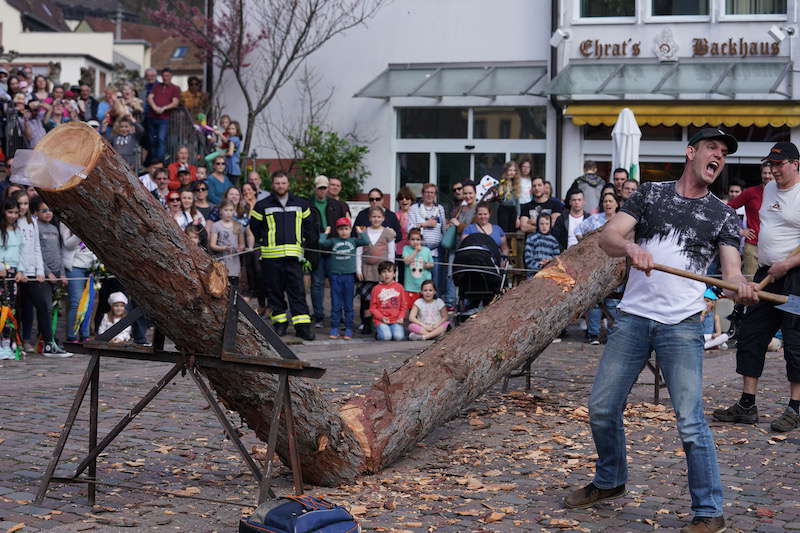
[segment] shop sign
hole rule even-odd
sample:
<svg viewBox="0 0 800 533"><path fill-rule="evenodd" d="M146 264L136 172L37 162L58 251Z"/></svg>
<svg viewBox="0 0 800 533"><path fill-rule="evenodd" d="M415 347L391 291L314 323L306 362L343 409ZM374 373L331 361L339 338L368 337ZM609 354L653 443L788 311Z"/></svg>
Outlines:
<svg viewBox="0 0 800 533"><path fill-rule="evenodd" d="M641 42L630 39L621 42L611 43L605 43L599 40L585 40L580 43L579 48L580 54L584 57L593 57L597 58L612 57L636 57L640 55L641 49Z"/></svg>
<svg viewBox="0 0 800 533"><path fill-rule="evenodd" d="M736 39L730 38L726 41L710 41L704 38L694 38L692 48L694 56L735 56L739 57L756 56L777 56L780 52L780 43L765 41L748 41L743 38Z"/></svg>

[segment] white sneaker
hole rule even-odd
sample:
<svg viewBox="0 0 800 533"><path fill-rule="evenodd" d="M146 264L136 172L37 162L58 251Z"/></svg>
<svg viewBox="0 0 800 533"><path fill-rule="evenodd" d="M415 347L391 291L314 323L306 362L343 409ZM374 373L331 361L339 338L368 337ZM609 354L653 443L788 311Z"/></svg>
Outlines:
<svg viewBox="0 0 800 533"><path fill-rule="evenodd" d="M32 345L27 341L24 341L23 346L23 351L27 353L37 353L36 347Z"/></svg>
<svg viewBox="0 0 800 533"><path fill-rule="evenodd" d="M581 319L580 324L580 328L581 330L586 331L588 328L587 324L585 319Z"/></svg>
<svg viewBox="0 0 800 533"><path fill-rule="evenodd" d="M421 334L415 333L410 333L409 336L409 340L416 341L424 340L424 338Z"/></svg>
<svg viewBox="0 0 800 533"><path fill-rule="evenodd" d="M11 360L16 358L15 354L10 348L6 347L2 347L1 349L0 347L0 360Z"/></svg>

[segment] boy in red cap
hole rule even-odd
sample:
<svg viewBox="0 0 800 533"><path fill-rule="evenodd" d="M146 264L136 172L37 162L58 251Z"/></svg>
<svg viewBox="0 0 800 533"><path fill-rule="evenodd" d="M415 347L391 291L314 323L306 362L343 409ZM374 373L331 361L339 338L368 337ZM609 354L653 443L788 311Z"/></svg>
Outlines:
<svg viewBox="0 0 800 533"><path fill-rule="evenodd" d="M335 221L337 237L330 237L331 227L326 227L326 232L320 235L319 244L320 248L327 250L332 250L330 265L331 309L331 328L329 337L335 339L339 337L339 326L343 313L345 327L342 336L345 340L351 340L354 321L353 301L355 293L356 253L356 247L370 245L369 239L364 235L360 235L357 239L351 236L352 226L350 220L344 216Z"/></svg>

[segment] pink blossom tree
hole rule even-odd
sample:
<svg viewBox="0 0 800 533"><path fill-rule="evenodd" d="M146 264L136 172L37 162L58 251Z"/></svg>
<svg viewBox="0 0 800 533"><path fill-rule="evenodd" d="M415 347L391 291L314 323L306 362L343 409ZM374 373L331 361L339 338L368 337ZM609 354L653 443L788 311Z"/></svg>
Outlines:
<svg viewBox="0 0 800 533"><path fill-rule="evenodd" d="M247 111L247 121L242 147L242 154L249 153L257 117L271 104L280 89L291 80L306 58L318 50L333 37L365 22L377 13L389 0L216 0L213 16L208 16L183 0L162 0L158 9L149 13L152 20L177 35L189 39L202 54L202 59L213 62L215 72L214 90L216 94L229 80L238 86Z"/></svg>

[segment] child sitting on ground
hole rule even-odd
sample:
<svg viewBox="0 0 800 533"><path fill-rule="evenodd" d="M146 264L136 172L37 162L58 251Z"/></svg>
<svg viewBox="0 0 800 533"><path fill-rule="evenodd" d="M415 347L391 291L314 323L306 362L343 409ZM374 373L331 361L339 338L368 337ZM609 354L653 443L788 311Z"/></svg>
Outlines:
<svg viewBox="0 0 800 533"><path fill-rule="evenodd" d="M436 294L434 282L426 279L421 285L421 297L414 301L409 314L409 340L426 340L433 339L445 333L449 325L447 309L445 303L439 298L435 298Z"/></svg>
<svg viewBox="0 0 800 533"><path fill-rule="evenodd" d="M124 293L120 292L114 292L109 296L108 301L110 308L109 312L104 314L100 325L98 329L98 335L103 333L127 315L126 308L128 300ZM131 326L127 326L123 331L119 333L112 339L108 342L115 343L131 343Z"/></svg>
<svg viewBox="0 0 800 533"><path fill-rule="evenodd" d="M551 222L551 215L546 214L540 214L537 220L537 232L530 234L526 239L524 251L524 261L526 268L530 270L527 276L529 278L533 277L542 267L548 261L561 253L560 247L556 238L550 234Z"/></svg>
<svg viewBox="0 0 800 533"><path fill-rule="evenodd" d="M719 296L710 288L705 291L704 297L706 308L701 314L701 320L703 324L703 330L705 342L704 347L706 350L714 348L727 349L727 345L728 335L722 332L720 316L716 313L716 302Z"/></svg>
<svg viewBox="0 0 800 533"><path fill-rule="evenodd" d="M370 245L369 240L364 233L357 238L351 236L351 221L345 217L341 217L335 222L337 237L330 237L331 228L327 227L325 233L321 234L318 245L322 249L329 249L333 251L330 261L331 323L330 338L335 339L339 337L339 324L344 319L344 330L342 337L346 340L352 339L352 332L354 325L354 309L353 305L356 273L356 251L358 247Z"/></svg>
<svg viewBox="0 0 800 533"><path fill-rule="evenodd" d="M378 264L378 270L380 281L372 290L369 309L376 329L377 339L383 341L395 340L397 341L404 340L405 335L403 325L404 318L407 310L403 287L395 279L395 266L393 262L385 261Z"/></svg>
<svg viewBox="0 0 800 533"><path fill-rule="evenodd" d="M404 275L403 282L405 293L407 307L410 307L413 302L419 297L422 284L427 280L431 280L432 275L431 272L434 266L432 253L430 249L422 244L422 231L416 228L409 230L407 238L408 244L403 247L402 256L404 264Z"/></svg>

